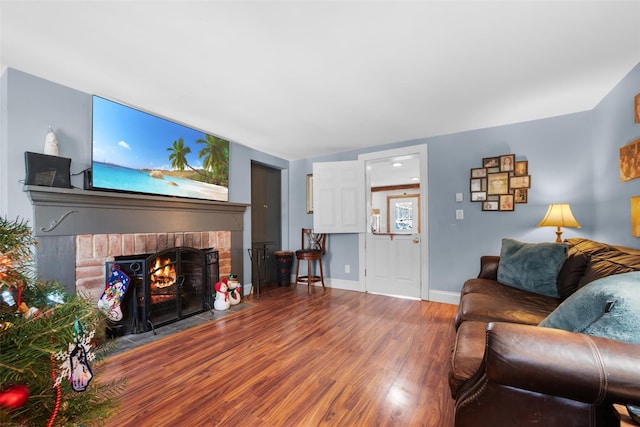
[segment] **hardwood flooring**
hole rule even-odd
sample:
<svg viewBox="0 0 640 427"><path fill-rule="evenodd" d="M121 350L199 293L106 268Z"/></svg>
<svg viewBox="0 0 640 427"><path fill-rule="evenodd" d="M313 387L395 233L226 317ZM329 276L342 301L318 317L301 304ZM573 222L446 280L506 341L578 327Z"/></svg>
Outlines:
<svg viewBox="0 0 640 427"><path fill-rule="evenodd" d="M342 290L313 288L309 295L306 286L293 286L263 291L261 300L245 300L253 306L241 311L109 358L106 362L107 372L102 374L105 379L123 377L127 380L120 413L108 421L107 426L448 426L453 425L453 404L447 384L448 360L454 336L453 320L457 306L430 302L408 300Z"/></svg>

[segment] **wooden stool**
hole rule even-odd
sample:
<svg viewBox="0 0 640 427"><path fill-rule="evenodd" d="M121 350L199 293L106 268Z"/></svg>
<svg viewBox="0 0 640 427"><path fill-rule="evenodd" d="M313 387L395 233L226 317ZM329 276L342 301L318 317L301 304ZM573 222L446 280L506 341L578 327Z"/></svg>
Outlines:
<svg viewBox="0 0 640 427"><path fill-rule="evenodd" d="M296 283L307 283L309 286L313 283L317 282L321 282L324 289L325 287L323 274L322 255L319 251L297 251L296 254L297 261L296 276ZM307 276L299 276L300 262L307 260ZM320 275L318 276L312 274L312 261L318 261L319 265Z"/></svg>
<svg viewBox="0 0 640 427"><path fill-rule="evenodd" d="M326 247L326 234L313 233L312 229L306 229L302 228L302 249L296 251L297 266L296 267L296 283L306 283L309 291L312 283L321 282L324 290L325 288L322 260ZM307 275L303 276L299 276L300 264L303 260L307 262ZM317 261L319 264L320 276L313 274L313 261Z"/></svg>

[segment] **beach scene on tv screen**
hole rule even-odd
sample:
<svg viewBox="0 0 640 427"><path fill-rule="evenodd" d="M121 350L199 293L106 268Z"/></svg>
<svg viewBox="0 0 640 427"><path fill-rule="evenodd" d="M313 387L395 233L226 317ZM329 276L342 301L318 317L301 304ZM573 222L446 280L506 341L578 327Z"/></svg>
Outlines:
<svg viewBox="0 0 640 427"><path fill-rule="evenodd" d="M93 123L92 178L93 188L223 201L228 201L229 153L229 141L106 99L95 96L93 100Z"/></svg>

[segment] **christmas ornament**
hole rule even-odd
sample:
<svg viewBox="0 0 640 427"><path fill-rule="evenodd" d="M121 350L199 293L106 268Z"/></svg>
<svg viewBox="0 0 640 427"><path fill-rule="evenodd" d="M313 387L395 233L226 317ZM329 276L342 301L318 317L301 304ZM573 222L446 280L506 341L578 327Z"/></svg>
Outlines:
<svg viewBox="0 0 640 427"><path fill-rule="evenodd" d="M87 350L82 343L77 342L70 354L70 382L73 390L77 392L82 392L88 387L89 383L93 377L93 374L87 358Z"/></svg>
<svg viewBox="0 0 640 427"><path fill-rule="evenodd" d="M16 302L14 298L12 293L8 290L4 290L1 294L2 298L7 305L11 307L15 306Z"/></svg>
<svg viewBox="0 0 640 427"><path fill-rule="evenodd" d="M109 320L116 321L121 320L123 316L120 304L129 285L130 279L126 274L119 270L118 266L114 265L106 287L98 303L98 308L106 314Z"/></svg>
<svg viewBox="0 0 640 427"><path fill-rule="evenodd" d="M95 355L91 350L92 347L91 342L96 331L92 331L87 337L81 325L76 318L74 326L74 330L76 338L74 343L70 343L68 352L60 352L55 355L55 359L64 361L60 367L60 374L56 380L55 385L59 385L64 378L69 378L73 390L79 392L85 391L93 377L92 369L88 363L95 360Z"/></svg>
<svg viewBox="0 0 640 427"><path fill-rule="evenodd" d="M4 331L7 330L13 326L13 323L9 322L0 322L0 331Z"/></svg>
<svg viewBox="0 0 640 427"><path fill-rule="evenodd" d="M0 280L4 278L10 270L12 266L12 260L6 255L2 254L1 256L0 254Z"/></svg>
<svg viewBox="0 0 640 427"><path fill-rule="evenodd" d="M18 306L18 311L22 313L24 318L28 319L32 317L38 317L42 314L41 313L36 307L32 307L30 308L26 305L27 304L23 302Z"/></svg>
<svg viewBox="0 0 640 427"><path fill-rule="evenodd" d="M28 399L29 395L29 391L27 387L19 384L15 384L8 387L0 391L0 407L11 410L17 409L21 407L25 404Z"/></svg>

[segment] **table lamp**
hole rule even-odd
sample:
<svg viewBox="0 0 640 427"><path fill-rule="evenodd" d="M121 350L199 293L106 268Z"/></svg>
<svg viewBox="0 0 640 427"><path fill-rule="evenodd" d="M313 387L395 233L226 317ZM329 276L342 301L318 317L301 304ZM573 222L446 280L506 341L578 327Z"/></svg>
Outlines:
<svg viewBox="0 0 640 427"><path fill-rule="evenodd" d="M569 204L550 204L547 213L537 226L557 226L556 237L557 235L556 242L562 242L561 234L562 235L561 227L571 227L580 228L581 226L572 214Z"/></svg>

